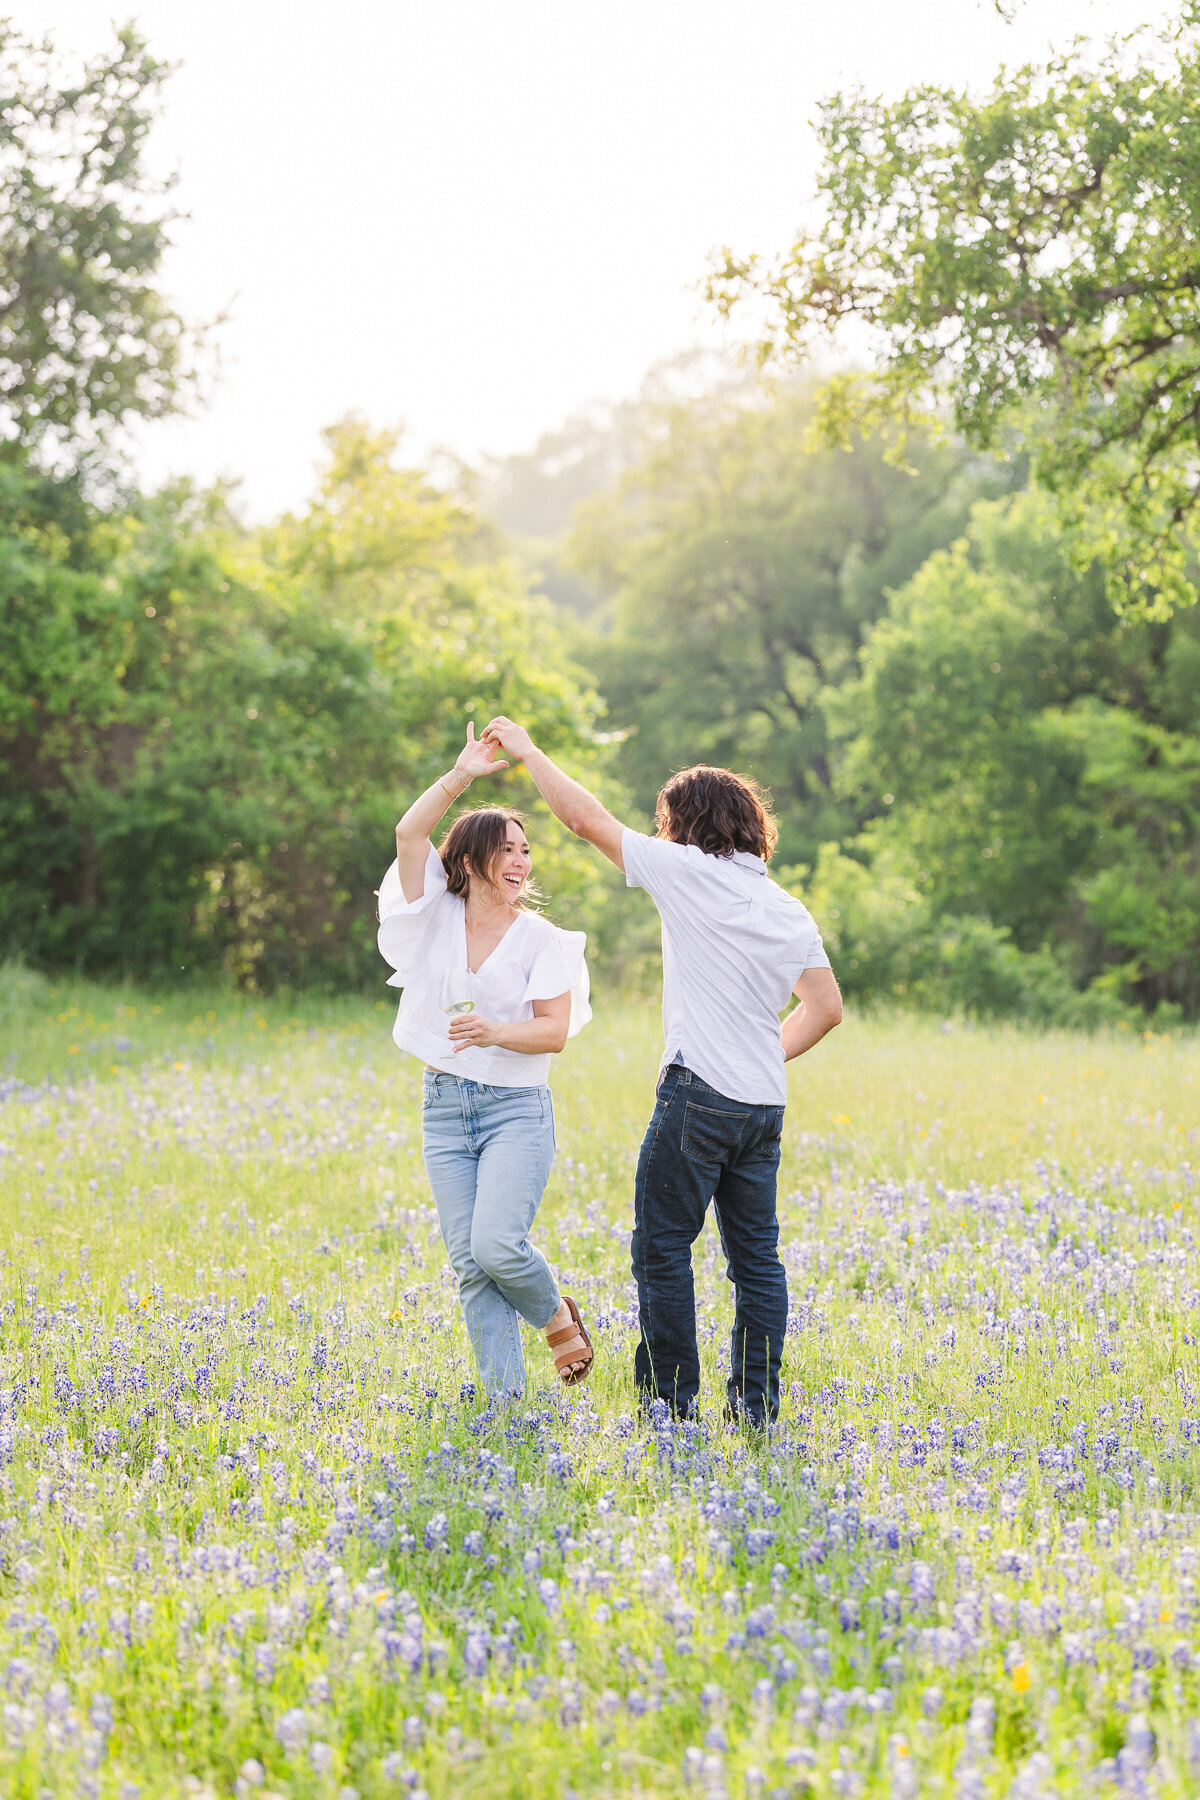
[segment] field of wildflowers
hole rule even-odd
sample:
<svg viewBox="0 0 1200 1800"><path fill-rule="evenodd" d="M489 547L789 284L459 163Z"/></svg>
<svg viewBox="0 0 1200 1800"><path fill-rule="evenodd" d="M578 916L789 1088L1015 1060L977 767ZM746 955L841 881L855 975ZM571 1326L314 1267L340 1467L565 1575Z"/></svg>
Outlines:
<svg viewBox="0 0 1200 1800"><path fill-rule="evenodd" d="M481 1407L420 1164L417 1069L392 1049L386 1012L371 1001L282 1003L48 984L9 971L0 982L0 1175L6 1238L0 1281L0 1792L7 1796L405 1797L494 1796L1106 1795L1200 1793L1200 1247L1200 1044L1194 1038L1029 1036L905 1018L852 1019L795 1072L780 1203L792 1298L783 1419L768 1441L720 1428L721 1366L732 1309L714 1232L698 1245L697 1281L709 1410L698 1425L638 1418L629 1374L637 1311L627 1265L631 1173L652 1087L659 1028L654 1007L604 1007L558 1069L559 1158L538 1230L597 1342L597 1376L571 1394L552 1385L549 1353L529 1337L530 1393L509 1412Z"/></svg>

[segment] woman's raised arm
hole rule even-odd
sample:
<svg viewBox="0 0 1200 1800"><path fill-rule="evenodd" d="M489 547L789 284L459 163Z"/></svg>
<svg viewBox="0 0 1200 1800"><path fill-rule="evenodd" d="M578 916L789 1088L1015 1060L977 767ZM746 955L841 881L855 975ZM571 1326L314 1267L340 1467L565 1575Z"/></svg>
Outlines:
<svg viewBox="0 0 1200 1800"><path fill-rule="evenodd" d="M466 742L451 770L439 778L412 803L396 826L397 865L401 887L406 901L411 903L422 897L425 868L431 847L431 833L451 805L458 800L477 776L495 774L510 764L495 761L498 745L475 741L473 723L468 723Z"/></svg>

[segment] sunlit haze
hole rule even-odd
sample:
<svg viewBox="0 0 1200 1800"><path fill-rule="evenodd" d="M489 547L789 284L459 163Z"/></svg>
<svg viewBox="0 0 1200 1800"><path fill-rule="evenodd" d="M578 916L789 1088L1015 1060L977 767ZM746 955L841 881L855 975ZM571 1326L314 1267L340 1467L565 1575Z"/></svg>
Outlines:
<svg viewBox="0 0 1200 1800"><path fill-rule="evenodd" d="M414 456L441 445L467 457L522 448L589 398L630 393L654 359L719 335L696 291L710 250L721 243L768 251L784 246L812 194L816 146L810 122L820 96L847 83L890 94L913 82L985 84L1000 63L1040 56L1049 43L1131 27L1158 11L1148 0L1031 0L1010 27L982 0L929 0L908 9L888 0L844 0L840 3L634 0L438 0L349 0L335 8L309 1L147 0L136 19L157 54L179 64L152 147L155 165L179 170L180 221L165 283L185 314L198 319L224 314L221 375L210 405L188 420L141 431L138 454L142 477L154 483L170 473L242 477L241 504L252 519L300 504L311 487L321 427L350 410L408 427ZM94 54L110 37L111 0L32 0L6 8L20 29L51 32L62 50Z"/></svg>

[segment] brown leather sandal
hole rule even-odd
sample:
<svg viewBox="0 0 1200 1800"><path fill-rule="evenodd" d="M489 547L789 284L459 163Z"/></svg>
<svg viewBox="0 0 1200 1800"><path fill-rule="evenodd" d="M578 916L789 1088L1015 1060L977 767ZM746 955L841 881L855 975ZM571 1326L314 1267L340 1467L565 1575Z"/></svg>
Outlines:
<svg viewBox="0 0 1200 1800"><path fill-rule="evenodd" d="M547 1341L555 1355L555 1364L561 1379L565 1385L575 1385L585 1380L590 1373L594 1360L594 1349L575 1302L570 1296L561 1295L562 1302L569 1308L573 1323L547 1335ZM580 1338L587 1350L586 1362L579 1353L555 1349L559 1345L563 1345ZM570 1364L584 1361L583 1369L573 1371Z"/></svg>

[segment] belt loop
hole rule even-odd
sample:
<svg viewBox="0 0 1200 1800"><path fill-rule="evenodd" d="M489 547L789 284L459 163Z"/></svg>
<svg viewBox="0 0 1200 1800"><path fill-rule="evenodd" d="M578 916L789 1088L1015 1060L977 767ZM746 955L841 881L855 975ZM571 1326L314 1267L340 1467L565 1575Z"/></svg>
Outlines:
<svg viewBox="0 0 1200 1800"><path fill-rule="evenodd" d="M684 1068L682 1073L685 1084L690 1085L692 1081L692 1072L690 1068Z"/></svg>

